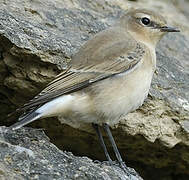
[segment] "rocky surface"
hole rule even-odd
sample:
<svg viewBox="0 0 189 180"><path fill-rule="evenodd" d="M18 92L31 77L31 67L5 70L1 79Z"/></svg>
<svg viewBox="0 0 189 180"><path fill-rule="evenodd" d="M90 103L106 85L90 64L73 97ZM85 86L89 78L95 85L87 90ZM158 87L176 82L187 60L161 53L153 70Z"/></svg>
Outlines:
<svg viewBox="0 0 189 180"><path fill-rule="evenodd" d="M72 153L68 152L64 152L60 150L55 146L49 142L49 138L44 134L42 130L38 130L25 128L17 131L11 131L7 128L1 127L0 130L0 179L17 180L15 179L23 180L27 179L34 180L43 180L41 179L50 180L55 179L64 180L68 180L72 179L77 180L103 180L107 179L122 180L143 180L133 169L129 168L128 169L129 174L127 174L121 169L115 165L111 166L101 163L95 163L90 159L86 157L75 157Z"/></svg>
<svg viewBox="0 0 189 180"><path fill-rule="evenodd" d="M143 7L158 11L167 18L169 23L180 28L182 32L170 34L164 37L157 47L157 70L154 76L149 96L144 105L138 110L129 114L114 128L114 135L120 149L126 161L141 172L145 179L163 179L179 178L180 179L189 178L189 66L189 15L188 10L189 2L186 0L177 1L167 0L168 1L160 0L156 1L148 0L135 1L117 0L84 0L75 1L67 0L48 0L44 1L36 0L32 1L26 0L11 0L0 1L0 113L1 115L0 120L2 125L7 125L16 120L15 115L13 119L7 118L7 114L15 110L15 108L32 98L37 93L64 68L71 59L71 55L75 53L83 43L93 35L110 25L127 9L131 7ZM54 119L37 121L34 126L46 128L49 136L53 142L59 147L73 152L78 155L86 155L95 159L103 159L104 157L96 138L93 133L74 129L65 125L61 125ZM153 174L149 177L149 171Z"/></svg>

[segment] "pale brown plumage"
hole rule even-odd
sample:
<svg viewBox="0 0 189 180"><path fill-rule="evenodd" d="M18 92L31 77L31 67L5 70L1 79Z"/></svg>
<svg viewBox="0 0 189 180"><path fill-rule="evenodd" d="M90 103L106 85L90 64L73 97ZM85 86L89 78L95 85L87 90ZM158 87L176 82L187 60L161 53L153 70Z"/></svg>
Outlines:
<svg viewBox="0 0 189 180"><path fill-rule="evenodd" d="M130 35L125 33L124 29L118 27L119 29L112 28L104 31L100 33L91 40L88 41L73 58L68 70L64 72L59 75L37 96L28 103L23 106L22 109L25 110L41 105L51 100L56 97L77 91L90 85L91 84L117 74L124 72L133 68L141 59L145 53L144 49L144 45L137 43ZM99 48L93 48L97 46ZM119 47L119 49L116 48Z"/></svg>

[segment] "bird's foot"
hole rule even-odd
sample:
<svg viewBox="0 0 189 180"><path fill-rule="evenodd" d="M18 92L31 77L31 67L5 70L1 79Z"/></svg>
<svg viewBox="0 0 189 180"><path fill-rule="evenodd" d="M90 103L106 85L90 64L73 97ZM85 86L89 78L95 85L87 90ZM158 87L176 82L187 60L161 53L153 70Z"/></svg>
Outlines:
<svg viewBox="0 0 189 180"><path fill-rule="evenodd" d="M97 160L92 161L97 164L101 164L101 161Z"/></svg>
<svg viewBox="0 0 189 180"><path fill-rule="evenodd" d="M118 166L119 165L118 161L104 161L101 163L109 166Z"/></svg>
<svg viewBox="0 0 189 180"><path fill-rule="evenodd" d="M129 170L130 169L126 166L125 162L121 161L123 162L119 162L119 167L128 175L129 179L131 174Z"/></svg>
<svg viewBox="0 0 189 180"><path fill-rule="evenodd" d="M119 166L119 162L117 161L102 161L102 162L98 160L94 160L94 164L95 163L106 165L111 166L113 165L114 166Z"/></svg>

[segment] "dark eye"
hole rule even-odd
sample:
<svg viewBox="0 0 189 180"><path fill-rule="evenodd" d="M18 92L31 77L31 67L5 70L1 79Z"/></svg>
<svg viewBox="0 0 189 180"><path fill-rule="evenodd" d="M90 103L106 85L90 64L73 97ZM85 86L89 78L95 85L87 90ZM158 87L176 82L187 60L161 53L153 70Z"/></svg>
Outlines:
<svg viewBox="0 0 189 180"><path fill-rule="evenodd" d="M150 19L146 17L145 17L141 18L142 25L143 24L146 26L150 24Z"/></svg>

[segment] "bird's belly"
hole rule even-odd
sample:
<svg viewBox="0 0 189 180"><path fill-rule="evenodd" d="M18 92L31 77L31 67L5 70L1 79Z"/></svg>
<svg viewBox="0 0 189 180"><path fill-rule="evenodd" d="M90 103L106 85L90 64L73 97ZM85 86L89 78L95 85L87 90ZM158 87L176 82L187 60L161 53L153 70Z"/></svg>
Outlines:
<svg viewBox="0 0 189 180"><path fill-rule="evenodd" d="M98 123L98 117L94 110L94 107L88 94L81 91L80 93L76 93L72 94L73 99L69 106L58 115L58 118L60 122L68 125L75 128L80 128L85 124L94 123Z"/></svg>
<svg viewBox="0 0 189 180"><path fill-rule="evenodd" d="M65 123L75 128L79 128L83 123L99 123L97 124L107 123L111 125L118 123L121 117L136 109L143 104L144 101L148 94L151 82L152 74L148 73L140 73L140 77L136 72L132 73L132 78L128 75L125 77L115 77L111 79L110 78L100 82L92 85L89 90L86 89L78 93L73 94L74 99L69 107L59 117L62 123Z"/></svg>
<svg viewBox="0 0 189 180"><path fill-rule="evenodd" d="M124 77L120 77L110 80L111 79L107 80L112 82L107 82L107 85L103 92L101 88L100 93L97 93L96 97L94 98L94 102L96 110L99 115L102 119L99 120L101 121L105 121L111 125L115 124L119 121L121 117L127 114L132 111L136 110L138 107L142 105L144 101L148 94L151 82L152 76L152 74L143 74L139 76L138 77L138 73L134 74L133 72L131 79L127 74L127 76L124 80ZM108 84L112 84L109 87Z"/></svg>

